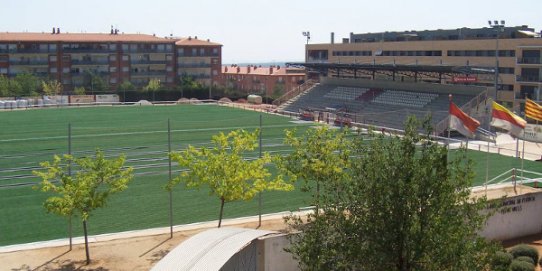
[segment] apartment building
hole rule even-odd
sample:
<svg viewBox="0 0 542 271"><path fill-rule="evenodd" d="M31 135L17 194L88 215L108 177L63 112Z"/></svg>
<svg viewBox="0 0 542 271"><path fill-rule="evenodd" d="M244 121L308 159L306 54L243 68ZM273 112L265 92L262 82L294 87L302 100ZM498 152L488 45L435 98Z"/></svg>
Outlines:
<svg viewBox="0 0 542 271"><path fill-rule="evenodd" d="M222 44L212 42L209 40L200 40L197 36L195 37L182 38L175 42L177 53L176 57L177 69L177 76L180 78L188 76L207 86L213 84L215 86L220 79L220 75L222 59L221 50Z"/></svg>
<svg viewBox="0 0 542 271"><path fill-rule="evenodd" d="M526 98L537 99L537 94L542 82L542 40L539 33L527 26L508 27L501 26L472 29L464 28L445 30L435 30L371 33L359 34L350 33L350 37L342 39L341 43L334 43L334 36L332 32L330 44L310 44L306 46L306 62L336 63L393 64L416 65L436 65L479 66L495 69L498 60L498 85L496 93L496 99L510 106L514 105L514 110L523 112L523 106ZM448 81L439 83L456 83L478 85L491 87L495 85L494 76L482 76L466 82L456 82ZM383 80L387 75L379 75Z"/></svg>
<svg viewBox="0 0 542 271"><path fill-rule="evenodd" d="M0 75L12 77L22 73L29 73L44 79L56 79L64 85L64 89L69 90L83 85L92 87L92 77L97 76L106 81L112 90L117 89L118 85L125 81L129 81L136 86L146 85L150 79L159 79L163 85L172 85L178 82L180 76L185 74L196 76L196 80L203 79L201 74L212 74L211 65L197 67L198 73L192 73L177 64L178 59L176 53L190 50L194 47L189 38L187 44L181 39L142 34L124 34L113 28L108 34L98 33L62 33L59 28L53 28L52 33L12 33L4 32L0 33ZM214 67L216 72L220 72L221 44L213 43L212 46L206 45L197 45L206 48L204 58L208 56L210 64L210 52L217 52L213 57L217 63ZM210 42L199 42L205 44Z"/></svg>
<svg viewBox="0 0 542 271"><path fill-rule="evenodd" d="M269 96L276 96L287 92L305 82L305 74L304 69L276 66L265 67L252 65L245 66L231 65L222 66L222 74L220 82L224 86L237 89L247 94L259 94Z"/></svg>

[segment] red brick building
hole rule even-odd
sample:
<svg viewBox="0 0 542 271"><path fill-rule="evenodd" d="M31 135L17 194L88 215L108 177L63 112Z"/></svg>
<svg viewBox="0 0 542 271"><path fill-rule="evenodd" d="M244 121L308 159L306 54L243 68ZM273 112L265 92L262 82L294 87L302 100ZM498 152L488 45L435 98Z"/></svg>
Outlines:
<svg viewBox="0 0 542 271"><path fill-rule="evenodd" d="M214 79L218 80L221 66L221 44L195 38L186 38L158 37L154 35L138 34L124 34L112 29L110 33L61 33L60 29L54 27L52 33L18 33L0 32L0 75L14 77L18 74L29 73L43 79L53 79L61 82L66 90L70 90L78 86L89 85L89 73L100 77L109 84L110 89L117 89L118 85L125 81L129 81L136 86L144 86L152 79L158 79L164 85L175 85L182 76L191 76L207 86Z"/></svg>
<svg viewBox="0 0 542 271"><path fill-rule="evenodd" d="M283 93L291 90L301 84L305 82L305 73L303 69L295 68L289 68L278 66L274 66L266 67L250 65L249 66L228 65L222 67L222 74L220 82L223 86L236 89L247 94L257 94L269 96L277 96Z"/></svg>

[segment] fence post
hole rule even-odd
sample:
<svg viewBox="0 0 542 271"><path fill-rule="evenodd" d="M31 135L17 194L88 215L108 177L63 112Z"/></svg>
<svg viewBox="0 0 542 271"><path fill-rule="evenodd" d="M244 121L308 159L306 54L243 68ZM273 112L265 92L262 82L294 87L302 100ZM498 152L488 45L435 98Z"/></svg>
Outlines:
<svg viewBox="0 0 542 271"><path fill-rule="evenodd" d="M172 176L172 167L171 154L170 156L171 150L171 133L170 124L170 120L168 117L168 166L169 180L167 181L171 180ZM170 233L170 238L173 238L173 216L172 195L172 191L170 188L169 195L169 213Z"/></svg>
<svg viewBox="0 0 542 271"><path fill-rule="evenodd" d="M70 215L69 218L68 224L69 244L69 249L71 252L72 248L72 215ZM68 123L68 155L71 155L72 153L71 147L72 145L71 139L72 141L71 132L71 123ZM72 175L71 168L71 161L70 159L68 166L68 175L70 176Z"/></svg>
<svg viewBox="0 0 542 271"><path fill-rule="evenodd" d="M262 156L262 115L260 112L259 119L259 157L261 160ZM261 227L262 208L262 192L259 192L259 200L258 204L259 214L259 219L258 228Z"/></svg>

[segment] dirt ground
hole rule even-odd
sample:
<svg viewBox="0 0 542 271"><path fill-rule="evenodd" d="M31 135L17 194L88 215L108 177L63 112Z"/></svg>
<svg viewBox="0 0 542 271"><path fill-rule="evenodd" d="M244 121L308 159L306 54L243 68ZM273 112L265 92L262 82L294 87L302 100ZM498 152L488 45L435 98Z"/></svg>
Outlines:
<svg viewBox="0 0 542 271"><path fill-rule="evenodd" d="M0 253L0 271L59 270L67 271L76 270L96 270L100 271L135 270L148 270L171 250L188 238L208 228L174 232L172 239L169 234L164 234L90 243L90 256L92 260L90 265L85 265L85 252L84 245L74 245L70 252L68 246L46 248ZM259 229L283 231L286 227L282 219L278 218L271 220L262 220L262 225ZM239 224L229 224L225 226L242 227L256 229L258 225L257 221Z"/></svg>
<svg viewBox="0 0 542 271"><path fill-rule="evenodd" d="M67 246L26 250L4 253L0 253L0 271L61 270L65 271L80 270L114 271L121 270L148 270L170 251L189 237L210 228L206 227L199 229L174 232L173 238L168 234L164 234L120 239L98 242L90 244L90 255L92 260L90 265L85 265L85 254L84 245L74 245L72 250ZM520 243L524 243L537 248L542 256L542 233L506 242L502 244L508 248ZM282 231L286 229L286 226L281 218L262 220L262 225L259 229ZM233 223L226 225L256 229L258 225L257 221L237 224ZM537 266L538 271L542 270Z"/></svg>

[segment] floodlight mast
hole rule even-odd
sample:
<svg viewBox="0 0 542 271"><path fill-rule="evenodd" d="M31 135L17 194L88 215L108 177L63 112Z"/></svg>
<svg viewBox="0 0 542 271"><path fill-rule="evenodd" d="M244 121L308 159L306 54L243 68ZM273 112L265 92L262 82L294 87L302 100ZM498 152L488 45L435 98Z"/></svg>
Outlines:
<svg viewBox="0 0 542 271"><path fill-rule="evenodd" d="M310 38L310 31L303 31L302 33L306 38L306 44L308 45ZM305 62L308 62L309 60L308 48L307 47L305 48L306 52L306 58Z"/></svg>
<svg viewBox="0 0 542 271"><path fill-rule="evenodd" d="M500 24L498 20L493 20L495 21L488 20L488 22L489 26L493 28L496 32L496 39L495 60L495 80L494 84L495 90L495 94L492 100L496 100L498 88L499 65L499 35L503 32L504 32L505 25L505 21L501 19ZM514 102L513 109L515 105L515 100ZM514 101L515 99L515 94L514 96Z"/></svg>

